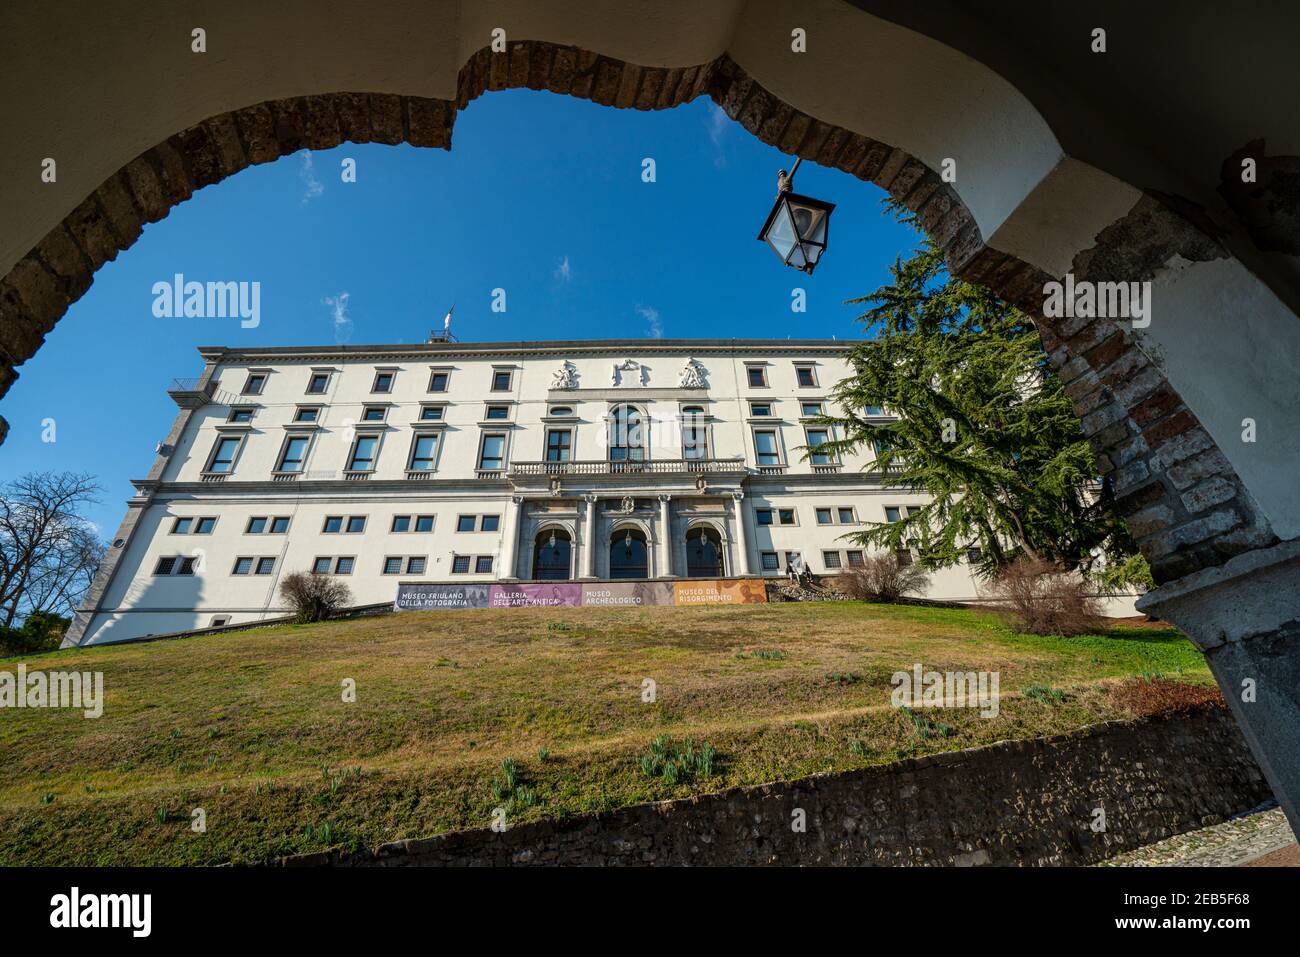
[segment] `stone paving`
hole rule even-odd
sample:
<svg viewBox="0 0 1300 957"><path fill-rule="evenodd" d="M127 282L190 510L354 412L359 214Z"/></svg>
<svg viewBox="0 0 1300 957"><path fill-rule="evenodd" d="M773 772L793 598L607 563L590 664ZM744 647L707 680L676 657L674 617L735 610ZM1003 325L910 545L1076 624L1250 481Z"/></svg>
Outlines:
<svg viewBox="0 0 1300 957"><path fill-rule="evenodd" d="M1265 866L1296 866L1300 861L1294 853L1275 853L1296 847L1296 839L1280 808L1275 805L1266 805L1214 826L1182 834L1112 858L1094 866L1131 867L1170 866L1212 866L1231 867L1258 863Z"/></svg>

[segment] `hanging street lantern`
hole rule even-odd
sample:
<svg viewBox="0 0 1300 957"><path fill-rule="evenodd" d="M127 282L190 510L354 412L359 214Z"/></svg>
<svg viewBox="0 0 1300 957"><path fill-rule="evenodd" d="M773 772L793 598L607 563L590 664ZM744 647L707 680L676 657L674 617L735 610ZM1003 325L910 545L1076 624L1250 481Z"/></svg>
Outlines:
<svg viewBox="0 0 1300 957"><path fill-rule="evenodd" d="M799 157L788 175L782 170L778 172L778 197L757 238L767 243L784 263L811 275L827 245L829 218L836 205L792 192L793 178L801 162Z"/></svg>

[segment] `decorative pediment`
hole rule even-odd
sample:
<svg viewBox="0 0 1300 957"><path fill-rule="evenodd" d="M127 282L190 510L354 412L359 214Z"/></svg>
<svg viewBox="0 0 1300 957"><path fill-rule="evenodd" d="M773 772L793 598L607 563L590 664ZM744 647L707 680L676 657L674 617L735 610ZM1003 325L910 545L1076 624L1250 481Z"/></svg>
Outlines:
<svg viewBox="0 0 1300 957"><path fill-rule="evenodd" d="M648 385L648 369L644 366L629 357L621 363L617 363L613 366L611 382L614 387L643 386Z"/></svg>
<svg viewBox="0 0 1300 957"><path fill-rule="evenodd" d="M566 360L559 369L554 372L550 389L555 390L570 390L578 388L578 374L576 366L572 363Z"/></svg>
<svg viewBox="0 0 1300 957"><path fill-rule="evenodd" d="M690 389L707 389L707 369L696 359L690 357L679 378L679 387Z"/></svg>

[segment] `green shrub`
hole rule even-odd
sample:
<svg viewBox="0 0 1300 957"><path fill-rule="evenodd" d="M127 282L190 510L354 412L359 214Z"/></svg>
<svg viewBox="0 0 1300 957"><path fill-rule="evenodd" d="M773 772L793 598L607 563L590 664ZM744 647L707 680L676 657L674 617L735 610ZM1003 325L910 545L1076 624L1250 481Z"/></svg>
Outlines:
<svg viewBox="0 0 1300 957"><path fill-rule="evenodd" d="M645 776L662 778L669 785L683 784L714 776L716 769L717 751L707 743L696 746L691 738L685 738L678 746L668 735L661 735L652 740L648 753L642 756L639 761L640 769Z"/></svg>

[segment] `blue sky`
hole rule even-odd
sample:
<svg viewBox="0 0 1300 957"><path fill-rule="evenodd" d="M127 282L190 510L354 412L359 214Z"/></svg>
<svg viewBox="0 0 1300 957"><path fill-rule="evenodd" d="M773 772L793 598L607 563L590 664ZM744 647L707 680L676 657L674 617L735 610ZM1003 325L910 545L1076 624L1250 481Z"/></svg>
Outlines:
<svg viewBox="0 0 1300 957"><path fill-rule="evenodd" d="M452 151L351 144L251 168L197 193L101 270L0 404L12 430L0 451L0 482L28 471L71 470L95 473L106 492L89 514L106 538L116 531L131 478L144 476L177 411L164 391L173 378L198 376L202 366L194 347L413 342L422 340L455 302L454 332L463 340L637 337L856 337L861 308L843 303L882 284L895 257L914 248L918 237L882 211L883 190L807 162L797 172L797 190L835 203L829 249L812 278L784 266L755 237L775 195L776 171L792 161L750 136L704 97L668 112L616 110L554 94L521 90L491 93L471 103L456 121ZM152 286L179 273L198 281L260 281L262 321L256 329L242 329L237 319L154 318ZM794 287L807 290L807 312L795 315L789 308ZM356 159L357 182L340 182L343 158ZM507 312L491 312L492 289L505 289ZM655 159L656 183L642 182L642 160ZM42 442L42 420L56 421L56 442Z"/></svg>

